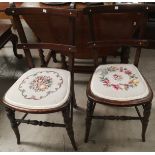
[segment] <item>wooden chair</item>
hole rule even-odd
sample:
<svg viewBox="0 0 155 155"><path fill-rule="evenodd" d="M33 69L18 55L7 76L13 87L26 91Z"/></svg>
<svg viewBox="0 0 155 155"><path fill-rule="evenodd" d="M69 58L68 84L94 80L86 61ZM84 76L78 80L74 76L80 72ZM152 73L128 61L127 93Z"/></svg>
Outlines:
<svg viewBox="0 0 155 155"><path fill-rule="evenodd" d="M96 14L102 14L107 16L106 20L108 25L112 24L111 26L115 27L117 25L117 32L122 31L128 33L133 31L137 21L136 19L140 20L142 25L145 25L146 20L145 15L147 8L143 5L113 5L115 6L93 7L89 7L84 10L84 13L88 16L89 24L89 28L91 36L91 40L88 44L90 49L94 50L94 63L97 68L93 74L86 91L88 99L87 106L86 125L85 142L88 142L88 139L91 126L92 119L117 120L140 120L142 124L142 141L145 141L145 135L149 119L151 107L151 103L153 96L152 90L147 82L140 73L137 68L139 60L142 47L149 47L149 41L140 39L143 33L143 28L140 29L137 39L131 38L123 38L120 36L116 38L108 38L108 35L106 40L104 35L104 40L96 40L96 32L94 26ZM136 52L134 61L134 65L132 64L112 64L102 65L98 66L98 54L99 56L98 48L103 47L109 47L107 46L116 47L136 47ZM95 109L96 104L99 104L107 106L120 107L135 107L138 117L128 116L98 116L93 113ZM113 19L113 15L120 19L114 23L110 20ZM138 108L140 106L142 106L144 110L142 116ZM128 17L126 21L122 21L123 15ZM124 29L122 30L119 29L119 24L121 28L124 23ZM110 53L106 53L107 55Z"/></svg>
<svg viewBox="0 0 155 155"><path fill-rule="evenodd" d="M21 57L22 59L22 55L18 54L17 53L16 44L17 46L18 41L18 37L14 34L12 33L11 29L12 25L11 24L7 24L3 23L0 22L0 49L4 47L8 41L11 41L13 46L13 51L15 56L20 59Z"/></svg>
<svg viewBox="0 0 155 155"><path fill-rule="evenodd" d="M20 144L20 136L19 132L18 127L21 123L24 123L48 127L65 127L66 129L74 149L77 150L74 138L74 134L72 125L73 115L73 111L74 79L73 73L74 59L74 52L77 50L73 43L74 39L74 25L77 14L76 10L67 10L59 9L57 10L49 8L6 8L6 14L13 16L18 32L20 32L20 36L23 40L23 29L21 21L19 17L20 15L33 16L37 18L39 16L46 18L50 18L51 15L64 17L68 19L70 31L70 36L68 44L61 44L49 42L31 43L23 42L17 46L19 49L23 49L25 53L29 68L32 68L21 76L12 86L6 93L3 99L3 102L6 108L8 118L9 118L12 128L15 134L17 139L17 143ZM34 64L32 60L30 49L52 49L62 54L68 55L69 59L69 71L61 69L51 68L34 68ZM34 114L40 114L53 113L55 112L62 112L64 120L64 124L45 122L34 120L25 120L25 118L29 113ZM15 111L25 112L24 116L20 119L15 118ZM44 28L50 29L50 25L44 25Z"/></svg>

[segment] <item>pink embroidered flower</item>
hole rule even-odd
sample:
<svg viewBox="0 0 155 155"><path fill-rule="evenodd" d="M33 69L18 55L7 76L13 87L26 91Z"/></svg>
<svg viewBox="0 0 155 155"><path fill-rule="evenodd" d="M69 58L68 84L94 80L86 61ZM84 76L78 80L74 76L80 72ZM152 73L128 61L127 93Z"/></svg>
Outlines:
<svg viewBox="0 0 155 155"><path fill-rule="evenodd" d="M103 84L107 86L110 86L110 81L108 79L104 79L106 80L103 80Z"/></svg>
<svg viewBox="0 0 155 155"><path fill-rule="evenodd" d="M113 88L117 90L122 89L120 85L118 84L112 84Z"/></svg>
<svg viewBox="0 0 155 155"><path fill-rule="evenodd" d="M125 70L125 72L124 73L128 75L131 75L133 73L129 70Z"/></svg>

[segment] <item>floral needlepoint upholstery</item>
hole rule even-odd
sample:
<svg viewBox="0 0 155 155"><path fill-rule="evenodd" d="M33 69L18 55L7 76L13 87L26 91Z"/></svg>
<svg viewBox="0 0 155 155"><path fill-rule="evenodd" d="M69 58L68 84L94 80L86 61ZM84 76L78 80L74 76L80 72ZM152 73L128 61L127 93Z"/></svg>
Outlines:
<svg viewBox="0 0 155 155"><path fill-rule="evenodd" d="M42 109L55 108L64 104L67 100L69 96L70 90L70 82L71 78L70 76L70 72L61 69L41 68L35 68L28 71L20 77L8 91L5 95L4 99L8 104L24 108L37 109Z"/></svg>
<svg viewBox="0 0 155 155"><path fill-rule="evenodd" d="M128 101L129 100L139 99L147 96L149 92L147 85L145 81L142 76L138 70L134 65L130 64L111 64L107 65L102 65L98 67L93 75L91 82L91 90L93 94L99 97L112 100Z"/></svg>

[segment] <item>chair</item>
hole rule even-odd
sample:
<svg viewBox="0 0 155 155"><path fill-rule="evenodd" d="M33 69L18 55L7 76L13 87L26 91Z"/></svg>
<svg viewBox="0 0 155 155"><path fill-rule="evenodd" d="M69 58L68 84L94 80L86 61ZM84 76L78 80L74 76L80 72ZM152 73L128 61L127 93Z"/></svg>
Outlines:
<svg viewBox="0 0 155 155"><path fill-rule="evenodd" d="M18 37L14 34L12 33L11 29L12 25L11 24L1 23L0 21L0 49L3 48L8 41L11 41L13 46L13 51L15 56L20 59L21 57L22 59L22 55L18 54L17 53L16 45L18 42Z"/></svg>
<svg viewBox="0 0 155 155"><path fill-rule="evenodd" d="M151 107L151 103L153 96L152 90L147 82L140 73L137 68L139 60L142 47L148 47L150 42L146 40L142 40L141 38L143 34L143 27L146 21L145 13L147 12L147 8L143 5L116 5L112 6L105 6L89 7L84 10L84 13L87 15L89 23L89 28L91 36L90 42L88 43L88 47L94 51L94 63L97 68L95 70L92 76L88 85L86 93L88 98L87 106L86 119L86 123L85 142L88 142L92 119L117 120L140 120L142 124L142 141L145 141L145 135L149 119ZM102 65L98 66L98 54L99 56L98 48L103 47L136 47L136 52L134 61L134 65L132 64L110 64ZM94 28L95 19L96 15L101 13L107 17L105 22L106 26L117 27L118 35L120 30L127 33L134 31L134 27L137 23L137 20L141 21L142 27L140 27L137 39L131 38L121 38L122 36L115 38L107 38L106 40L104 35L104 40L101 39L99 40L96 39L96 27ZM99 104L107 106L119 107L135 107L138 117L128 116L98 116L94 114L95 106ZM117 17L118 21L116 21L114 26L112 20L114 15ZM142 106L144 110L142 116L138 108L140 106ZM122 26L124 23L124 30L119 29L119 25ZM128 16L127 20L122 20L124 16ZM110 53L106 53L107 55Z"/></svg>
<svg viewBox="0 0 155 155"><path fill-rule="evenodd" d="M74 25L77 14L75 10L52 9L50 8L7 8L5 12L9 15L13 16L18 32L20 32L20 36L22 36L23 30L22 24L19 16L22 15L31 16L31 18L35 18L39 17L43 18L50 19L50 16L60 16L63 18L68 18L69 25L70 31L70 39L68 44L61 44L49 42L32 43L22 42L16 47L24 50L26 57L27 62L30 69L19 78L6 93L3 98L3 102L6 108L8 118L9 118L12 128L16 136L17 140L17 144L20 144L20 136L18 126L23 123L48 127L62 127L66 128L68 134L74 149L77 150L74 138L74 134L72 125L73 117L73 110L74 80L73 72L74 60L74 52L76 51L76 47L72 43L74 39ZM51 68L34 68L34 62L32 61L32 57L30 49L52 49L62 54L68 55L69 59L69 71L61 69ZM62 112L64 120L64 124L56 123L45 122L34 120L25 120L25 117L29 114L40 114L53 113L55 112ZM24 116L20 119L15 118L15 111L25 112ZM50 29L50 24L48 25L44 25L44 29Z"/></svg>

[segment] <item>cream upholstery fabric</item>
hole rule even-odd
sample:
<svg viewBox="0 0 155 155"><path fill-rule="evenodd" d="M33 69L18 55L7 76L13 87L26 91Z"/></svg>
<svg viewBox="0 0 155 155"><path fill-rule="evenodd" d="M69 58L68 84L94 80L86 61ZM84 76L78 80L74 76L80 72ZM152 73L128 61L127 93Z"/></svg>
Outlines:
<svg viewBox="0 0 155 155"><path fill-rule="evenodd" d="M148 95L149 91L146 83L142 76L138 70L134 65L130 64L109 64L107 65L100 65L95 71L92 78L91 83L91 90L93 94L99 97L111 100L125 101L143 98L144 97Z"/></svg>
<svg viewBox="0 0 155 155"><path fill-rule="evenodd" d="M71 82L70 72L65 70L60 69L42 68L33 68L22 75L13 85L7 92L4 97L4 100L8 103L12 105L24 108L33 109L42 109L55 108L60 106L64 104L67 100L69 96L70 90L70 80Z"/></svg>

